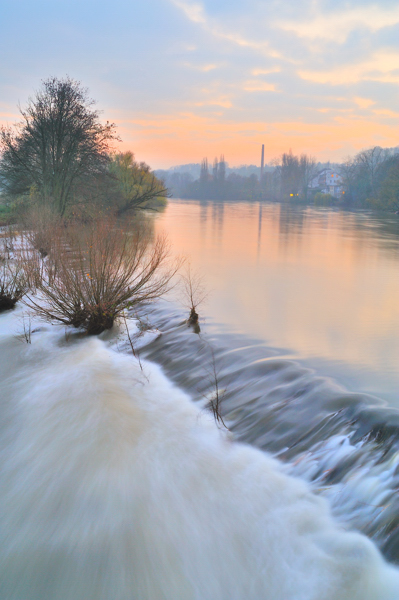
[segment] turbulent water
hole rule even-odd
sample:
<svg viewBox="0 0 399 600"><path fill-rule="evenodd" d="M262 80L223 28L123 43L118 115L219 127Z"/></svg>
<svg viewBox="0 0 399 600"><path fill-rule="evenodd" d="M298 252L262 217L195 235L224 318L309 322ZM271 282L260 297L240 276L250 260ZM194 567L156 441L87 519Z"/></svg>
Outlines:
<svg viewBox="0 0 399 600"><path fill-rule="evenodd" d="M328 498L333 511L343 525L363 531L373 538L390 560L399 563L399 411L376 397L350 392L330 379L319 375L295 361L282 357L277 349L267 347L254 340L238 335L218 334L208 335L206 325L200 335L195 334L182 319L183 310L172 310L170 304L164 303L150 309L149 321L158 328L161 334L143 341L142 355L163 365L168 375L201 405L208 403L215 391L215 371L220 394L220 411L228 426L237 438L272 453L284 462L290 472L310 482L317 493Z"/></svg>
<svg viewBox="0 0 399 600"><path fill-rule="evenodd" d="M83 339L47 325L33 330L30 345L15 337L21 328L20 309L0 316L1 394L0 599L5 600L239 600L356 600L396 600L399 595L399 571L385 563L373 543L360 534L345 531L330 515L326 501L310 492L306 483L287 474L283 465L260 450L234 442L191 398L174 386L155 364L144 362L142 372L123 338Z"/></svg>

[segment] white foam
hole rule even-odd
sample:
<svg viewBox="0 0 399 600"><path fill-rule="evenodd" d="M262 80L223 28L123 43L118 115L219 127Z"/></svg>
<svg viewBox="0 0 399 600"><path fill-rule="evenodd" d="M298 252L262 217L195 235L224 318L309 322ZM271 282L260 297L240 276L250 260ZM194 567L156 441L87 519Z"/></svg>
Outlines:
<svg viewBox="0 0 399 600"><path fill-rule="evenodd" d="M10 372L4 379L2 406L5 425L0 434L2 464L0 508L0 599L5 600L291 600L393 600L399 597L399 572L385 563L373 544L362 535L342 531L332 519L325 501L311 493L305 483L283 474L279 463L258 450L231 442L215 425L209 414L199 411L185 394L173 387L156 366L146 363L147 383L134 359L111 350L102 340L90 339L61 346L62 334L34 334L32 346L9 340L18 379Z"/></svg>

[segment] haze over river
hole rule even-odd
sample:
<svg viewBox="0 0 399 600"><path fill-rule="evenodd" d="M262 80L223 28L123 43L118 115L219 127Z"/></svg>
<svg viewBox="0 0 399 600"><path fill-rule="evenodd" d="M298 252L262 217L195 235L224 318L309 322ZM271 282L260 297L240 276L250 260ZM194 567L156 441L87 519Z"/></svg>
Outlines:
<svg viewBox="0 0 399 600"><path fill-rule="evenodd" d="M319 374L332 377L352 391L365 392L386 399L393 406L399 407L399 215L376 216L370 212L351 212L328 208L313 208L271 203L234 203L210 201L181 201L172 199L163 215L156 217L157 226L167 231L175 252L187 255L193 267L200 270L209 293L207 302L200 307L201 316L206 317L206 329L212 332L235 332L278 349L279 355L296 359L316 369Z"/></svg>

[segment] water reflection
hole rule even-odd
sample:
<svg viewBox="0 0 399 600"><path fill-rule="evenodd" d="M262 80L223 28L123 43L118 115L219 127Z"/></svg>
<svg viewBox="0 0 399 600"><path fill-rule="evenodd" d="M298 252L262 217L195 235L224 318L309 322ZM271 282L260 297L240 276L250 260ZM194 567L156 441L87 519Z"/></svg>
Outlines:
<svg viewBox="0 0 399 600"><path fill-rule="evenodd" d="M202 269L211 292L205 312L213 321L207 325L217 329L223 326L232 331L256 337L270 345L282 347L323 372L336 377L352 389L377 394L397 403L399 352L399 218L391 216L380 217L364 212L348 212L326 209L301 208L279 204L265 204L171 201L165 213L158 218L157 227L167 230L177 253L187 253L194 267Z"/></svg>

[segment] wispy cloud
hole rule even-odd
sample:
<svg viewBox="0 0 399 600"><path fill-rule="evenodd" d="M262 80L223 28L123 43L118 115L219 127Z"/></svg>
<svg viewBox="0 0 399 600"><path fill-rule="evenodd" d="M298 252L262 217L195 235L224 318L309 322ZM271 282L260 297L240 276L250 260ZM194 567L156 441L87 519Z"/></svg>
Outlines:
<svg viewBox="0 0 399 600"><path fill-rule="evenodd" d="M359 108L366 109L375 104L375 101L374 101L370 99L358 97L356 97L353 99Z"/></svg>
<svg viewBox="0 0 399 600"><path fill-rule="evenodd" d="M222 98L217 98L206 100L207 101L196 102L195 105L200 107L205 106L219 106L225 108L231 108L233 105L230 99L221 97Z"/></svg>
<svg viewBox="0 0 399 600"><path fill-rule="evenodd" d="M196 65L189 63L185 62L184 65L185 66L192 69L206 73L214 70L218 68L219 68L220 65L214 64Z"/></svg>
<svg viewBox="0 0 399 600"><path fill-rule="evenodd" d="M258 68L252 69L251 73L253 76L266 75L280 72L281 71L281 67L274 67L272 68L266 69L262 69Z"/></svg>
<svg viewBox="0 0 399 600"><path fill-rule="evenodd" d="M261 81L257 80L250 80L245 82L243 88L245 91L252 92L266 91L269 92L277 92L275 84Z"/></svg>
<svg viewBox="0 0 399 600"><path fill-rule="evenodd" d="M399 51L392 51L383 50L375 52L369 59L352 64L342 65L330 70L298 70L299 76L306 80L312 81L317 83L337 85L346 84L352 84L361 80L391 83L399 83Z"/></svg>
<svg viewBox="0 0 399 600"><path fill-rule="evenodd" d="M246 37L237 31L229 31L224 27L215 19L206 14L204 6L199 3L188 2L184 0L170 0L173 5L180 9L191 22L201 25L207 32L216 37L227 41L241 47L253 49L266 55L276 58L282 57L281 53L275 49L271 48L268 40L257 41Z"/></svg>
<svg viewBox="0 0 399 600"><path fill-rule="evenodd" d="M190 2L186 2L182 0L171 0L174 5L178 8L181 9L186 16L189 20L195 23L199 23L203 24L207 22L206 21L204 13L204 7L200 3Z"/></svg>
<svg viewBox="0 0 399 600"><path fill-rule="evenodd" d="M390 7L384 7L381 3L375 5L352 8L339 9L322 13L320 8L316 10L316 14L305 14L303 19L294 21L277 21L276 24L279 28L297 34L298 36L313 39L320 38L326 40L330 40L341 43L345 41L349 34L353 31L357 29L365 28L371 32L375 32L383 28L392 26L399 23L399 5L394 8Z"/></svg>

